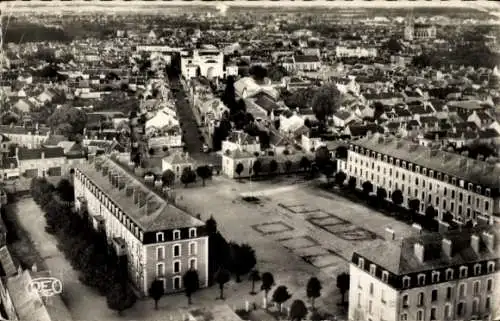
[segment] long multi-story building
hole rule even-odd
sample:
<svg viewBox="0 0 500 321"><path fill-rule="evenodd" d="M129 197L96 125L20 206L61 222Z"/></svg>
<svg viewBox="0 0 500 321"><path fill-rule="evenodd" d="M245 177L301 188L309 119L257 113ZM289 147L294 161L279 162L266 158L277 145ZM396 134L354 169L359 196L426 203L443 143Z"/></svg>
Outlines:
<svg viewBox="0 0 500 321"><path fill-rule="evenodd" d="M79 165L75 170L74 178L75 202L78 209L88 214L96 229L104 229L109 242L113 244L119 255L127 255L129 275L136 288L146 295L152 282L156 279L163 280L166 293L182 291L182 275L189 269L197 269L201 287L208 285L208 240L204 223L182 210L170 204L116 161L104 156L94 160L92 164Z"/></svg>
<svg viewBox="0 0 500 321"><path fill-rule="evenodd" d="M499 268L500 260L498 232L490 227L486 229L472 229L465 231L450 231L443 233L420 234L398 239L391 229L387 229L387 240L354 253L350 265L349 320L378 321L440 321L497 320L500 316L499 306L500 302L500 279Z"/></svg>
<svg viewBox="0 0 500 321"><path fill-rule="evenodd" d="M437 213L437 218L442 220L445 213L451 214L456 222L461 224L471 220L477 223L487 223L492 224L500 222L500 169L490 162L475 160L464 156L417 144L407 140L381 134L372 134L350 143L347 160L339 160L339 168L346 173L348 177L355 177L358 188L362 187L363 182L370 181L374 188L374 192L379 188L385 189L390 201L392 192L398 190L402 192L404 200L402 206L408 206L411 200L419 200L420 213L424 213L428 206L432 206Z"/></svg>

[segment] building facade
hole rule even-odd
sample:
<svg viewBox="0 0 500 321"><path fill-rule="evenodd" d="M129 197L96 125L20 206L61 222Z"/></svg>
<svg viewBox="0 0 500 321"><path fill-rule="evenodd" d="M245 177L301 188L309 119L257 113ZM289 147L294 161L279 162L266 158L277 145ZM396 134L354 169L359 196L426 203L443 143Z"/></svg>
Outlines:
<svg viewBox="0 0 500 321"><path fill-rule="evenodd" d="M373 320L398 321L498 320L499 315L499 270L498 235L492 229L447 232L442 234L417 235L397 240L393 230L387 229L387 240L376 245L354 253L350 265L349 320L375 321Z"/></svg>
<svg viewBox="0 0 500 321"><path fill-rule="evenodd" d="M424 213L427 207L432 206L436 212L438 217L441 221L445 213L452 215L456 223L462 224L470 220L477 222L498 223L500 219L500 204L499 183L500 171L495 165L488 162L471 159L467 157L420 145L406 140L379 134L372 134L350 143L347 160L339 160L339 168L349 176L355 178L359 189L364 181L370 181L373 185L375 193L378 188L386 189L389 201L393 192L397 190L401 191L404 200L402 205L408 207L410 200L419 200L420 213Z"/></svg>
<svg viewBox="0 0 500 321"><path fill-rule="evenodd" d="M114 160L104 157L95 159L93 164L80 165L75 169L74 182L76 206L81 213L86 213L96 229L104 229L109 243L114 245L119 255L127 255L130 280L142 294L147 295L151 283L156 279L163 281L166 293L178 292L182 290L182 275L191 268L198 271L201 288L208 285L208 237L206 233L204 223L185 212L169 204L160 196L151 190Z"/></svg>
<svg viewBox="0 0 500 321"><path fill-rule="evenodd" d="M192 54L184 55L181 58L181 73L185 79L190 79L199 76L205 77L209 79L218 78L224 78L224 56L222 52L217 50L193 50Z"/></svg>

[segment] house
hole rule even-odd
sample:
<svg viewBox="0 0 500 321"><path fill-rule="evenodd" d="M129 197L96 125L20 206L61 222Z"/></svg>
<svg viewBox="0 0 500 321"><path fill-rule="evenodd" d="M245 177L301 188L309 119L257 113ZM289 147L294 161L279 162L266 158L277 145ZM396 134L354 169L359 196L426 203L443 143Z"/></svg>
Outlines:
<svg viewBox="0 0 500 321"><path fill-rule="evenodd" d="M282 65L287 71L292 72L299 72L318 71L321 67L322 64L319 55L295 55L290 58L291 60L284 63Z"/></svg>
<svg viewBox="0 0 500 321"><path fill-rule="evenodd" d="M196 162L191 158L187 152L176 151L171 153L167 156L162 159L162 172L165 172L167 170L171 170L175 175L176 180L179 181L184 170L188 168L194 171Z"/></svg>
<svg viewBox="0 0 500 321"><path fill-rule="evenodd" d="M480 128L484 128L490 126L496 120L491 116L487 113L487 112L479 110L474 110L467 119L468 122L473 122Z"/></svg>
<svg viewBox="0 0 500 321"><path fill-rule="evenodd" d="M245 151L251 153L256 153L254 152L260 153L261 149L260 143L258 137L254 137L249 135L243 131L233 130L229 135L222 143L222 147L221 149L224 153L229 150L230 151L238 150Z"/></svg>
<svg viewBox="0 0 500 321"><path fill-rule="evenodd" d="M356 139L364 137L368 135L374 134L377 133L384 133L384 129L380 126L376 124L370 123L366 124L358 125L349 125L344 129L343 134L351 137L351 139Z"/></svg>
<svg viewBox="0 0 500 321"><path fill-rule="evenodd" d="M250 177L252 174L252 170L253 164L257 157L251 152L239 149L232 150L228 149L222 155L222 174L230 178L241 177ZM238 171L241 167L241 172L238 173Z"/></svg>
<svg viewBox="0 0 500 321"><path fill-rule="evenodd" d="M376 110L372 107L368 105L356 105L354 108L354 113L357 118L362 119L368 118L373 119L375 111Z"/></svg>
<svg viewBox="0 0 500 321"><path fill-rule="evenodd" d="M299 116L297 111L292 112L290 111L286 113L281 113L279 117L279 132L285 134L289 134L293 133L304 125L305 121L304 118L303 118Z"/></svg>
<svg viewBox="0 0 500 321"><path fill-rule="evenodd" d="M34 109L35 108L35 104L34 104L28 99L22 98L24 99L19 99L15 104L14 102L13 107L17 109L23 113L27 113Z"/></svg>
<svg viewBox="0 0 500 321"><path fill-rule="evenodd" d="M48 139L50 132L49 128L41 128L37 126L33 128L27 128L20 126L12 126L0 125L0 133L1 133L10 139L12 144L17 144L18 146L30 148L37 148L41 146L44 141Z"/></svg>
<svg viewBox="0 0 500 321"><path fill-rule="evenodd" d="M301 142L300 144L303 150L313 152L318 148L324 145L325 145L321 138L319 137L315 137L308 132L308 133L301 135Z"/></svg>
<svg viewBox="0 0 500 321"><path fill-rule="evenodd" d="M64 170L66 170L66 158L64 154L64 149L60 147L50 148L41 147L43 148L30 149L22 147L18 147L16 150L16 157L20 174L30 178L41 176L61 176Z"/></svg>
<svg viewBox="0 0 500 321"><path fill-rule="evenodd" d="M208 79L219 78L223 79L225 75L224 70L224 55L222 51L210 49L196 49L186 55L181 55L181 74L186 79L190 79L195 77L202 76Z"/></svg>
<svg viewBox="0 0 500 321"><path fill-rule="evenodd" d="M336 57L344 58L347 57L356 57L360 58L363 57L373 57L371 58L377 57L377 49L375 48L368 48L348 46L337 46L335 49L335 53Z"/></svg>
<svg viewBox="0 0 500 321"><path fill-rule="evenodd" d="M271 84L270 80L266 80L262 83L258 83L251 77L242 77L236 81L234 85L235 89L235 93L237 97L244 99L252 97L256 95L261 92L265 93L271 97L276 100L279 98L279 93Z"/></svg>
<svg viewBox="0 0 500 321"><path fill-rule="evenodd" d="M335 127L343 128L344 127L348 124L358 119L355 114L351 112L344 109L340 109L335 113L332 116L333 123Z"/></svg>

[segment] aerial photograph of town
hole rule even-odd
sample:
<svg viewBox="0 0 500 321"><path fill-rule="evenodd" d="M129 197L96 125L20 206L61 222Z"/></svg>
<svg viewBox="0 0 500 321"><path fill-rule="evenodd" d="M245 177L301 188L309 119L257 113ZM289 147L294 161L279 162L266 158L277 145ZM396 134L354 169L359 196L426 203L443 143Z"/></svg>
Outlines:
<svg viewBox="0 0 500 321"><path fill-rule="evenodd" d="M0 1L0 321L500 321L500 3L456 5L452 2L414 2L410 7L376 0L365 4L355 1L348 5L301 2L188 1L157 2L131 1Z"/></svg>

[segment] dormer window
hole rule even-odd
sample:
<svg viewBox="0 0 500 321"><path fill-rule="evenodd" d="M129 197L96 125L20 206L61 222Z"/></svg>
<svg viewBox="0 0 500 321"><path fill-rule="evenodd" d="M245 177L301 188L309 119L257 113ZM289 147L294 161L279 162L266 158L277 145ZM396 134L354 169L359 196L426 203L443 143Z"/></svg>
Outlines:
<svg viewBox="0 0 500 321"><path fill-rule="evenodd" d="M164 239L164 234L163 232L160 232L156 233L156 242L162 242L166 241Z"/></svg>
<svg viewBox="0 0 500 321"><path fill-rule="evenodd" d="M468 189L470 192L473 188L473 185L474 184L470 183L468 185Z"/></svg>
<svg viewBox="0 0 500 321"><path fill-rule="evenodd" d="M456 178L452 178L452 185L456 185Z"/></svg>
<svg viewBox="0 0 500 321"><path fill-rule="evenodd" d="M429 176L432 177L434 177L434 171L432 170L429 171Z"/></svg>
<svg viewBox="0 0 500 321"><path fill-rule="evenodd" d="M425 168L422 169L422 174L425 175L427 175L427 169Z"/></svg>
<svg viewBox="0 0 500 321"><path fill-rule="evenodd" d="M486 197L490 197L491 195L491 191L488 187L487 189L486 187L485 194Z"/></svg>
<svg viewBox="0 0 500 321"><path fill-rule="evenodd" d="M416 166L415 169L415 170L418 174L420 171L420 166Z"/></svg>
<svg viewBox="0 0 500 321"><path fill-rule="evenodd" d="M383 271L382 274L382 282L388 283L389 273L387 271Z"/></svg>
<svg viewBox="0 0 500 321"><path fill-rule="evenodd" d="M399 166L400 164L400 160L396 160L396 166Z"/></svg>
<svg viewBox="0 0 500 321"><path fill-rule="evenodd" d="M383 158L384 161L387 162L388 156L386 155L384 155Z"/></svg>
<svg viewBox="0 0 500 321"><path fill-rule="evenodd" d="M439 281L440 276L440 272L436 271L433 271L432 274L432 282L434 283L438 283Z"/></svg>
<svg viewBox="0 0 500 321"><path fill-rule="evenodd" d="M425 274L419 274L418 277L418 285L420 286L424 286L425 284Z"/></svg>
<svg viewBox="0 0 500 321"><path fill-rule="evenodd" d="M447 269L446 272L446 281L452 280L453 278L453 269L449 268L451 269Z"/></svg>
<svg viewBox="0 0 500 321"><path fill-rule="evenodd" d="M178 230L174 230L173 233L173 240L179 240L181 237L181 232Z"/></svg>
<svg viewBox="0 0 500 321"><path fill-rule="evenodd" d="M477 276L481 274L481 263L480 265L479 263L475 265L474 268L474 275Z"/></svg>
<svg viewBox="0 0 500 321"><path fill-rule="evenodd" d="M488 274L489 273L493 273L495 270L495 262L488 262L487 267Z"/></svg>
<svg viewBox="0 0 500 321"><path fill-rule="evenodd" d="M413 165L412 164L408 164L408 170L412 171L413 169Z"/></svg>
<svg viewBox="0 0 500 321"><path fill-rule="evenodd" d="M358 258L358 266L360 269L364 269L364 259L362 258Z"/></svg>
<svg viewBox="0 0 500 321"><path fill-rule="evenodd" d="M375 276L376 272L376 265L374 264L370 264L370 274L373 276Z"/></svg>
<svg viewBox="0 0 500 321"><path fill-rule="evenodd" d="M448 175L444 175L444 180L445 182L449 182L449 176Z"/></svg>
<svg viewBox="0 0 500 321"><path fill-rule="evenodd" d="M440 180L442 179L442 177L441 173L437 173L437 179Z"/></svg>
<svg viewBox="0 0 500 321"><path fill-rule="evenodd" d="M190 228L189 231L189 237L192 238L196 238L196 228Z"/></svg>
<svg viewBox="0 0 500 321"><path fill-rule="evenodd" d="M406 276L405 277L404 276L402 280L403 284L403 288L409 288L410 286L410 277Z"/></svg>
<svg viewBox="0 0 500 321"><path fill-rule="evenodd" d="M460 266L459 272L460 278L466 278L467 276L468 268L464 266L462 266L461 268Z"/></svg>
<svg viewBox="0 0 500 321"><path fill-rule="evenodd" d="M481 187L479 186L476 187L476 191L479 195L481 192Z"/></svg>

